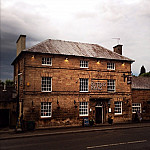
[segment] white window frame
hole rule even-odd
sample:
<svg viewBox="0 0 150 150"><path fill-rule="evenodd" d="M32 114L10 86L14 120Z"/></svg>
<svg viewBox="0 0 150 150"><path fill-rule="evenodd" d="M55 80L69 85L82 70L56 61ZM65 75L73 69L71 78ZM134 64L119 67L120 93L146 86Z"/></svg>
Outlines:
<svg viewBox="0 0 150 150"><path fill-rule="evenodd" d="M107 70L115 70L115 63L111 62L107 62Z"/></svg>
<svg viewBox="0 0 150 150"><path fill-rule="evenodd" d="M52 66L52 58L48 57L43 57L42 60L42 65Z"/></svg>
<svg viewBox="0 0 150 150"><path fill-rule="evenodd" d="M107 82L107 91L110 92L115 92L116 85L115 84L115 80L113 79L108 79Z"/></svg>
<svg viewBox="0 0 150 150"><path fill-rule="evenodd" d="M89 115L88 102L80 102L79 105L79 116L88 116Z"/></svg>
<svg viewBox="0 0 150 150"><path fill-rule="evenodd" d="M122 101L115 101L114 104L115 105L114 109L115 115L121 115L122 113ZM117 103L117 104L116 105L116 103Z"/></svg>
<svg viewBox="0 0 150 150"><path fill-rule="evenodd" d="M80 92L88 92L89 88L89 79L87 78L80 78Z"/></svg>
<svg viewBox="0 0 150 150"><path fill-rule="evenodd" d="M88 61L82 60L80 60L80 68L88 68Z"/></svg>
<svg viewBox="0 0 150 150"><path fill-rule="evenodd" d="M136 113L137 112L141 113L141 103L132 103L132 113Z"/></svg>
<svg viewBox="0 0 150 150"><path fill-rule="evenodd" d="M41 82L41 91L44 92L52 92L52 77L42 77ZM48 84L48 82L49 82L49 83Z"/></svg>
<svg viewBox="0 0 150 150"><path fill-rule="evenodd" d="M52 115L52 102L41 102L41 118L45 118L53 116Z"/></svg>

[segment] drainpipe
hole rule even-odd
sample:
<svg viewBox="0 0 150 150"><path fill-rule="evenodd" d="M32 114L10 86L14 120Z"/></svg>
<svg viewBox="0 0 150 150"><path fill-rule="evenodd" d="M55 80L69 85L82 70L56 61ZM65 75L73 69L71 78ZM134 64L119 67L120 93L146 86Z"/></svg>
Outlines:
<svg viewBox="0 0 150 150"><path fill-rule="evenodd" d="M18 92L17 105L17 121L16 130L17 132L22 131L21 124L21 119L20 121L21 117L21 110L20 97L20 75L22 75L22 73L18 73Z"/></svg>

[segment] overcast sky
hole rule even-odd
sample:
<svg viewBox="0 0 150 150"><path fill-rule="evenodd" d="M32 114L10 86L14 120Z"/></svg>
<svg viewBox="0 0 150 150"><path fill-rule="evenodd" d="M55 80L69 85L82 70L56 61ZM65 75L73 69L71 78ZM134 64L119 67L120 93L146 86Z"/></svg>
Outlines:
<svg viewBox="0 0 150 150"><path fill-rule="evenodd" d="M141 67L143 64L145 67L147 72L150 71L150 0L1 0L1 45L0 68L1 80L9 79L13 79L13 67L10 65L16 56L16 41L21 33L27 35L27 41L26 46L27 48L35 44L48 39L55 39L99 44L100 45L113 51L113 47L118 43L117 40L111 38L120 38L120 44L123 44L123 55L135 60L135 61L132 65L132 70L133 74L138 75Z"/></svg>

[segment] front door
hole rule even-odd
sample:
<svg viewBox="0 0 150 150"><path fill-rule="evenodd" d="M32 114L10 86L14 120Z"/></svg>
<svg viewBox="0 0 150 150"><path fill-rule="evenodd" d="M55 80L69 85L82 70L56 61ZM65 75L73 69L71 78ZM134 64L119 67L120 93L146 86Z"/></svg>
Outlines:
<svg viewBox="0 0 150 150"><path fill-rule="evenodd" d="M96 111L96 121L97 125L98 123L102 123L103 122L103 118L102 107L95 107Z"/></svg>
<svg viewBox="0 0 150 150"><path fill-rule="evenodd" d="M9 109L0 109L0 127L5 127L9 126Z"/></svg>

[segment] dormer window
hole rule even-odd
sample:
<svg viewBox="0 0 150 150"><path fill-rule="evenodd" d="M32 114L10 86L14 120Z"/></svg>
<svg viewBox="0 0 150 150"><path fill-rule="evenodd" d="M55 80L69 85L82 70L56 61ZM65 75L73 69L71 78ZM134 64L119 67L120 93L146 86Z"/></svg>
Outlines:
<svg viewBox="0 0 150 150"><path fill-rule="evenodd" d="M80 68L88 68L88 61L80 60Z"/></svg>
<svg viewBox="0 0 150 150"><path fill-rule="evenodd" d="M108 62L107 65L107 70L115 70L115 63Z"/></svg>
<svg viewBox="0 0 150 150"><path fill-rule="evenodd" d="M42 65L47 65L52 66L52 58L46 57L48 58L42 58Z"/></svg>

